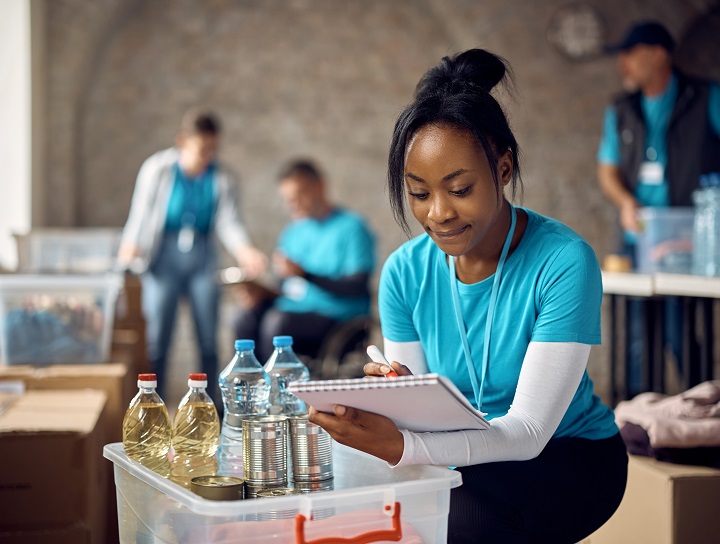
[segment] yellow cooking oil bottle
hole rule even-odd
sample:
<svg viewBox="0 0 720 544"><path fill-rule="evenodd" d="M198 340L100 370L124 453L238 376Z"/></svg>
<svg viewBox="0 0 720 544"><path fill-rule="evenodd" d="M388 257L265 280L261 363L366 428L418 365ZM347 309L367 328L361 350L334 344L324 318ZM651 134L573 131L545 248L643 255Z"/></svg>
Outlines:
<svg viewBox="0 0 720 544"><path fill-rule="evenodd" d="M137 383L138 392L130 403L123 420L123 445L127 456L164 477L168 477L170 473L170 464L168 456L171 445L171 428L169 415L165 404L156 391L157 379L155 374L139 374Z"/></svg>
<svg viewBox="0 0 720 544"><path fill-rule="evenodd" d="M181 400L174 418L172 433L172 444L174 452L171 462L171 479L177 483L189 489L191 479L200 476L211 476L217 474L218 468L216 453L219 445L220 425L218 414L215 406L207 392L207 375L203 373L191 373L188 380L188 391Z"/></svg>

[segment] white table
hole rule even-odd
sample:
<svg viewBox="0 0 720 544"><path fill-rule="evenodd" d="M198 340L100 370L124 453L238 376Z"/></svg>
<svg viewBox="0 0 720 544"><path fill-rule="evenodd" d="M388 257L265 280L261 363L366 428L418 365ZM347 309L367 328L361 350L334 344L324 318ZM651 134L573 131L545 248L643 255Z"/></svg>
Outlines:
<svg viewBox="0 0 720 544"><path fill-rule="evenodd" d="M687 388L714 377L713 307L714 301L720 298L720 278L691 275L662 273L652 274L602 272L604 293L610 300L611 325L609 339L610 361L611 399L613 405L627 396L626 379L622 380L622 387L617 387L618 360L625 361L625 353L618 353L622 346L618 341L621 334L626 340L629 333L627 317L628 297L641 298L645 306L645 355L643 363L643 385L646 390L664 392L664 333L663 329L664 303L667 297L680 297L683 318L682 323L683 351L682 356L683 386Z"/></svg>

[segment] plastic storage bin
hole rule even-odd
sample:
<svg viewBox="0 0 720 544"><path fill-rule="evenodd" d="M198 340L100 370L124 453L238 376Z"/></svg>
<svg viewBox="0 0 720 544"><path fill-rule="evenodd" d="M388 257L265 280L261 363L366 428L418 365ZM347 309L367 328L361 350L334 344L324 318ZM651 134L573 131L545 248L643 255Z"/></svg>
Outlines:
<svg viewBox="0 0 720 544"><path fill-rule="evenodd" d="M114 269L122 230L115 228L80 228L76 229L40 228L33 230L26 234L13 234L16 240L18 253L18 273L104 273Z"/></svg>
<svg viewBox="0 0 720 544"><path fill-rule="evenodd" d="M102 363L108 360L116 300L122 277L117 274L91 275L35 275L14 274L0 276L0 353L4 364L42 364Z"/></svg>
<svg viewBox="0 0 720 544"><path fill-rule="evenodd" d="M182 544L190 543L221 544L276 542L301 544L329 538L340 539L365 535L368 542L393 541L430 544L446 542L450 495L450 489L461 485L461 474L443 467L416 466L391 469L381 460L335 443L333 449L334 477L331 490L269 498L259 498L234 501L213 501L205 499L154 473L126 456L121 443L105 445L104 456L113 462L117 496L120 544L142 542ZM398 534L399 529L402 535L401 539L391 538Z"/></svg>
<svg viewBox="0 0 720 544"><path fill-rule="evenodd" d="M661 208L647 207L639 209L638 216L641 230L637 237L636 253L637 265L637 271L643 273L670 273L689 274L691 270L693 239L694 209L683 207Z"/></svg>

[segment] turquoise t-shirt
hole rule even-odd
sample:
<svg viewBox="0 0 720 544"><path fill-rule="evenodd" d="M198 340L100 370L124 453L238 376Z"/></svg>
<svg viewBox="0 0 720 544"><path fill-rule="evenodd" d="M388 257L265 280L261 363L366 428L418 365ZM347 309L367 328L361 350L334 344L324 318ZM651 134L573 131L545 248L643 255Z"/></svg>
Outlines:
<svg viewBox="0 0 720 544"><path fill-rule="evenodd" d="M582 238L564 224L526 209L528 217L527 228L517 248L507 259L499 289L492 329L489 362L483 390L483 409L490 419L506 415L514 396L523 360L530 342L575 342L587 344L600 344L600 311L602 296L601 274L594 251ZM427 359L429 371L449 377L474 406L475 400L452 304L449 271L446 256L427 235L423 234L404 244L388 258L381 273L378 302L383 337L396 342L420 341ZM592 382L586 372L571 403L554 436L570 436L594 439L606 438L618 432L612 411L594 395ZM476 284L458 284L461 305L472 356L479 381L487 311L494 275Z"/></svg>
<svg viewBox="0 0 720 544"><path fill-rule="evenodd" d="M213 163L208 166L205 171L196 178L187 177L177 163L173 167L174 180L168 203L165 226L166 231L178 231L183 227L192 227L197 233L208 234L212 226L214 206L216 197L215 178L216 165Z"/></svg>
<svg viewBox="0 0 720 544"><path fill-rule="evenodd" d="M362 273L372 274L375 264L375 242L373 234L360 216L347 210L335 209L329 216L321 220L310 218L294 221L285 228L278 241L278 250L310 274L335 279ZM294 277L284 281L282 287L283 295L276 300L275 306L283 311L295 313L314 312L337 320L346 320L359 315L367 315L370 307L369 295L355 297L337 296L302 278Z"/></svg>

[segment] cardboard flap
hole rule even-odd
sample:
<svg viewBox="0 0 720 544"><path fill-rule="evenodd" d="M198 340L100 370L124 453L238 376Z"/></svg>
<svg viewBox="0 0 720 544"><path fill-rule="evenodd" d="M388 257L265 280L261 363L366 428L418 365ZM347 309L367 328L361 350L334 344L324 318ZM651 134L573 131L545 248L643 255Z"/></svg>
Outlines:
<svg viewBox="0 0 720 544"><path fill-rule="evenodd" d="M54 431L80 432L86 434L92 432L104 407L107 397L103 391L87 390L49 391L28 391L14 402L0 417L0 432L18 432L29 431L33 432Z"/></svg>

